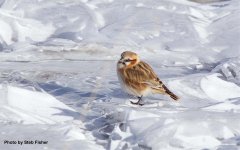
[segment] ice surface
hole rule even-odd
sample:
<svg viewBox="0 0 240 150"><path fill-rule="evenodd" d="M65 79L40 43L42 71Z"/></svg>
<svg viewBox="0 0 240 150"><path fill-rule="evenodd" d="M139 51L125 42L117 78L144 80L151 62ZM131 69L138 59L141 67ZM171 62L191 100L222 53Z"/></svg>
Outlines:
<svg viewBox="0 0 240 150"><path fill-rule="evenodd" d="M24 124L32 124L36 123L51 124L58 122L68 121L73 120L73 116L67 116L66 112L72 112L73 114L77 112L60 102L50 95L44 93L38 92L34 92L27 90L15 87L7 86L9 87L4 87L2 92L6 92L4 97L3 98L2 107L6 109L8 111L12 111L12 113L16 113L16 118L18 118L18 120L13 120L11 121L21 122Z"/></svg>
<svg viewBox="0 0 240 150"><path fill-rule="evenodd" d="M85 149L109 149L113 150L124 149L150 149L157 150L202 149L231 150L240 149L240 68L240 46L239 41L240 37L240 4L239 0L164 0L160 1L152 0L106 0L102 1L94 0L61 0L57 1L37 0L28 1L24 0L0 0L0 127L0 149ZM130 50L137 52L143 60L149 63L167 86L181 98L179 102L172 101L169 97L161 95L151 95L144 98L146 105L141 107L131 105L128 101L136 99L127 95L120 88L115 69L121 51ZM2 141L7 139L12 140L46 140L50 143L46 145L5 145Z"/></svg>
<svg viewBox="0 0 240 150"><path fill-rule="evenodd" d="M62 144L73 149L75 149L80 146L85 149L102 149L102 146L91 146L95 143L88 139L83 133L85 129L82 122L80 120L74 121L75 117L79 115L76 111L57 100L53 97L46 93L36 92L16 87L9 86L5 85L0 85L1 101L1 114L0 118L1 122L1 140L7 140L14 141L23 140L21 141L27 140L31 141L40 140L48 141L50 145L46 146L38 146L30 145L32 146L24 145L15 145L11 146L1 143L1 149L45 149L48 147L54 149L60 149ZM61 141L63 143L57 143Z"/></svg>
<svg viewBox="0 0 240 150"><path fill-rule="evenodd" d="M236 84L229 82L224 81L217 77L217 74L213 74L213 75L207 77L201 80L201 87L206 94L211 98L217 100L222 101L233 98L240 97L240 88Z"/></svg>

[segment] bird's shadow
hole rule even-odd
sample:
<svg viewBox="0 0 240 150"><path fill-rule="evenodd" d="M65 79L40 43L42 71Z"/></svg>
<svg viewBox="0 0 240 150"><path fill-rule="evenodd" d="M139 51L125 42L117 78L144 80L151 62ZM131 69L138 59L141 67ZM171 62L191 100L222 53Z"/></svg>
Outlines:
<svg viewBox="0 0 240 150"><path fill-rule="evenodd" d="M84 104L88 103L89 101L96 100L103 100L107 99L108 96L105 94L103 94L91 91L81 91L81 90L70 87L65 87L57 84L53 82L49 82L51 83L38 83L39 87L48 93L52 95L67 105L75 106L76 107L80 107Z"/></svg>
<svg viewBox="0 0 240 150"><path fill-rule="evenodd" d="M67 116L71 117L75 120L79 120L84 121L85 119L85 117L80 113L79 112L68 109L65 109L57 107L51 107L58 110L61 112L57 113L56 113L52 115L61 116Z"/></svg>
<svg viewBox="0 0 240 150"><path fill-rule="evenodd" d="M110 97L119 99L128 100L135 100L136 98L136 102L138 98L137 97L137 96L130 95L126 93L120 88L112 88L110 94L109 92L109 96L112 96ZM151 95L145 96L144 95L143 100L147 103L155 103L159 101L167 101L170 99L165 96L154 95L150 94Z"/></svg>
<svg viewBox="0 0 240 150"><path fill-rule="evenodd" d="M130 96L124 92L121 88L112 88L110 94L109 92L109 96L114 97L112 98L117 98L126 99L130 98Z"/></svg>

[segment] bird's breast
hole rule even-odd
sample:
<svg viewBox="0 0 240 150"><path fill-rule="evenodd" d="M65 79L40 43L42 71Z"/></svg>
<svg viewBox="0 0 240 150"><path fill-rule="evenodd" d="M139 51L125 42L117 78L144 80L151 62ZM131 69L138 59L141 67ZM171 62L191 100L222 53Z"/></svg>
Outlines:
<svg viewBox="0 0 240 150"><path fill-rule="evenodd" d="M127 71L123 69L118 69L117 72L118 78L122 89L129 94L137 96L147 95L149 93L149 89L145 84L132 81L129 77L125 75L124 71Z"/></svg>

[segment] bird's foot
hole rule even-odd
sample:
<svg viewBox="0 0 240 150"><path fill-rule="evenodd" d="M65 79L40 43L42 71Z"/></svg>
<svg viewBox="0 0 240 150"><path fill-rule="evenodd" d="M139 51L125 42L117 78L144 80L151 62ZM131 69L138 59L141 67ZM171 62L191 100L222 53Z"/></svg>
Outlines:
<svg viewBox="0 0 240 150"><path fill-rule="evenodd" d="M134 102L130 101L132 103L130 104L142 106L145 104L139 102L138 100L138 102Z"/></svg>
<svg viewBox="0 0 240 150"><path fill-rule="evenodd" d="M144 105L142 102L142 96L140 97L138 97L138 101L136 102L129 101L131 102L131 104L142 106Z"/></svg>
<svg viewBox="0 0 240 150"><path fill-rule="evenodd" d="M145 104L139 102L135 102L129 101L132 103L130 104L142 106Z"/></svg>

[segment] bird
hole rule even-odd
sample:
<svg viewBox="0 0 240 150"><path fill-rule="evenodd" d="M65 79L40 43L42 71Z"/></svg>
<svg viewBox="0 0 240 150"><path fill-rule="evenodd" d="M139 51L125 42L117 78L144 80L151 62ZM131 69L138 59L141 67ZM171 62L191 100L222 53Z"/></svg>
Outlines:
<svg viewBox="0 0 240 150"><path fill-rule="evenodd" d="M159 79L157 75L153 70L150 65L145 62L140 60L139 56L134 52L130 51L125 51L121 53L121 58L118 60L117 65L117 74L121 87L125 92L138 98L138 102L134 102L130 101L132 103L130 104L140 105L140 106L144 105L142 98L145 96L149 95L151 93L156 94L160 94L169 95L172 99L178 101L179 97L169 90L163 82Z"/></svg>

